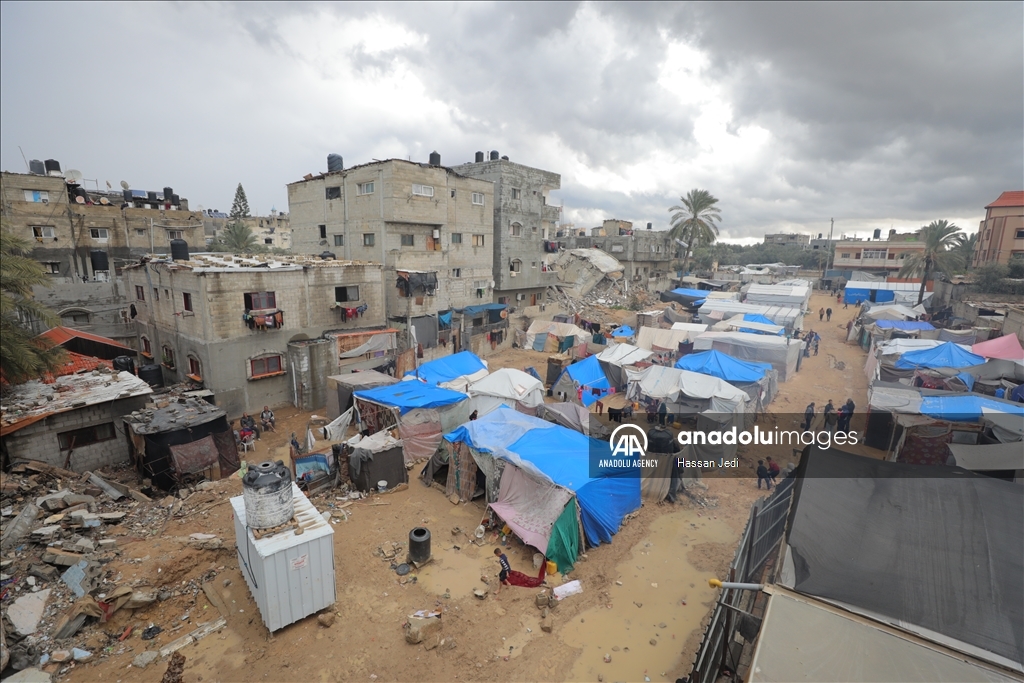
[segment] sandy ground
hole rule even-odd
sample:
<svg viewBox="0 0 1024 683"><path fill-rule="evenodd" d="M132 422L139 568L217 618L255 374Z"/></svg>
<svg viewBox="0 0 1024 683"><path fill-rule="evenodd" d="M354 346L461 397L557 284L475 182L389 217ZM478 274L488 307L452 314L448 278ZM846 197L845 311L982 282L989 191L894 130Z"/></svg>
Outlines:
<svg viewBox="0 0 1024 683"><path fill-rule="evenodd" d="M223 503L166 524L155 536L132 542L129 535L119 557L107 569L128 579L141 578L171 591L203 576L210 577L229 609L227 629L185 648L184 681L518 681L673 680L687 673L715 595L706 580L724 575L753 503L761 494L752 475L753 455L741 452L742 468L752 476L707 479L706 508L688 499L678 505L647 505L619 531L612 544L589 549L570 576L551 581L580 579L584 593L566 598L552 611L553 633L541 632L541 613L533 600L539 589L507 588L480 601L471 592L497 573L491 536L480 547L452 529L473 530L485 513L481 504L452 505L439 490L422 486L414 476L409 489L353 502L348 520L335 524L336 622L326 629L310 617L270 635L264 626L237 565L230 505ZM167 664L163 659L143 670L130 665L137 653L162 646L218 614L203 593L186 592L134 613L121 610L108 623L82 630L82 643L110 647L93 663L75 666L67 681L160 681ZM806 359L798 375L783 386L767 417L780 421L802 412L807 403L853 398L861 414L867 403L863 350L844 343L846 322L857 311L838 309L829 323L818 323L816 312L804 325L822 334L820 355ZM431 530L434 562L410 577L399 577L373 551L391 540L407 544L409 530L423 524ZM443 608L443 645L431 651L404 641L402 626L407 615L417 610ZM255 462L281 453L292 430L302 439L309 416L285 408L278 412L278 433L265 435L247 459ZM543 376L546 354L510 349L489 358L491 368L535 366ZM184 542L193 531L222 535L227 549L216 551L190 549ZM506 551L515 569L532 574L532 550L514 542ZM240 480L233 478L202 494L214 504L240 493ZM141 641L138 633L153 623L165 630L153 641ZM343 503L332 495L315 501L321 509ZM121 644L115 639L130 625L136 630ZM813 297L812 311L825 304L826 296Z"/></svg>

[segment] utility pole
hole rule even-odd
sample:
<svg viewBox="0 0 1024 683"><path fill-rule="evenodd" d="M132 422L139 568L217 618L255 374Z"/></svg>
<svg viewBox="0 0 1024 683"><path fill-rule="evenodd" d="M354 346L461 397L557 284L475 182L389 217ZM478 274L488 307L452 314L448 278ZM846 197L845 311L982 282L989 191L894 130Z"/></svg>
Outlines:
<svg viewBox="0 0 1024 683"><path fill-rule="evenodd" d="M834 218L830 218L830 226L829 239L827 247L828 251L828 256L826 260L827 265L826 270L833 265L834 257L833 244Z"/></svg>
<svg viewBox="0 0 1024 683"><path fill-rule="evenodd" d="M69 203L67 211L71 233L71 236L73 248L72 265L75 273L81 281L81 274L78 262L77 240L75 232L74 219L74 215L70 203Z"/></svg>

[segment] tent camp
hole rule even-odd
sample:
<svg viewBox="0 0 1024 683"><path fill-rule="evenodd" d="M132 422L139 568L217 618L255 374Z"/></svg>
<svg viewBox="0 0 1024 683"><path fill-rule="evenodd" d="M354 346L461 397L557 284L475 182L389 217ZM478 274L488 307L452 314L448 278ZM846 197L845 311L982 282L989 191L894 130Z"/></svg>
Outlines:
<svg viewBox="0 0 1024 683"><path fill-rule="evenodd" d="M503 405L531 414L544 402L544 385L539 379L523 371L512 368L501 368L469 386L468 391L473 403L473 408L483 415L492 411Z"/></svg>
<svg viewBox="0 0 1024 683"><path fill-rule="evenodd" d="M646 360L652 356L654 352L628 344L615 344L607 348L596 356L605 375L608 379L611 386L618 387L624 387L627 379L623 368Z"/></svg>
<svg viewBox="0 0 1024 683"><path fill-rule="evenodd" d="M552 422L595 438L604 439L611 433L604 425L597 421L587 409L577 403L567 402L560 402L556 403L546 403L540 406L537 411L537 418Z"/></svg>
<svg viewBox="0 0 1024 683"><path fill-rule="evenodd" d="M572 352L572 350L577 344L592 337L576 325L551 321L535 320L527 330L525 348L548 353Z"/></svg>
<svg viewBox="0 0 1024 683"><path fill-rule="evenodd" d="M455 448L449 464L449 480L454 466L463 479L475 479L476 467L486 474L489 505L526 544L533 546L557 563L560 571L569 571L585 544L591 547L610 542L627 514L641 507L639 476L591 477L590 462L594 454L611 453L608 444L587 437L578 432L503 408L462 426L445 436L445 441Z"/></svg>
<svg viewBox="0 0 1024 683"><path fill-rule="evenodd" d="M666 292L662 292L660 296L661 301L678 303L688 308L695 308L701 305L699 304L707 299L709 292L706 290L682 288L678 288Z"/></svg>
<svg viewBox="0 0 1024 683"><path fill-rule="evenodd" d="M368 370L348 374L331 376L327 377L326 410L328 419L332 420L338 417L352 406L354 392L363 389L384 385L394 384L399 380L389 375L372 370Z"/></svg>
<svg viewBox="0 0 1024 683"><path fill-rule="evenodd" d="M971 349L972 353L987 358L992 358L1019 361L1024 360L1024 351L1019 340L1015 334L1008 334L982 342L974 344Z"/></svg>
<svg viewBox="0 0 1024 683"><path fill-rule="evenodd" d="M783 306L741 303L733 301L708 299L700 308L698 312L701 322L712 324L718 321L731 318L737 315L750 313L762 315L772 323L784 327L791 332L801 330L803 326L803 313L799 308Z"/></svg>
<svg viewBox="0 0 1024 683"><path fill-rule="evenodd" d="M487 363L470 351L463 351L452 355L436 359L420 365L417 369L406 372L403 380L413 380L418 379L432 385L464 392L466 386L486 376L488 372Z"/></svg>
<svg viewBox="0 0 1024 683"><path fill-rule="evenodd" d="M748 396L745 392L718 378L685 370L654 365L641 370L627 369L629 384L626 395L633 400L646 398L657 399L668 402L670 411L675 414L690 414L711 410L715 412L730 414L744 412Z"/></svg>
<svg viewBox="0 0 1024 683"><path fill-rule="evenodd" d="M910 307L900 304L890 304L874 305L866 304L871 306L862 314L865 319L876 320L889 320L893 321L908 320L917 320L921 315Z"/></svg>
<svg viewBox="0 0 1024 683"><path fill-rule="evenodd" d="M588 407L611 391L611 385L601 366L597 356L590 356L584 360L572 364L565 368L559 377L551 387L554 394L563 393L569 400L580 402L583 406Z"/></svg>
<svg viewBox="0 0 1024 683"><path fill-rule="evenodd" d="M773 306L782 306L807 310L810 297L811 289L808 284L790 285L765 285L752 283L746 287L745 297L744 301L749 304L757 304Z"/></svg>
<svg viewBox="0 0 1024 683"><path fill-rule="evenodd" d="M771 403L777 393L777 373L770 364L738 360L714 349L689 355L682 358L675 364L676 368L710 376L723 380L744 391L755 403L753 407L759 410ZM755 402L761 401L760 406Z"/></svg>
<svg viewBox="0 0 1024 683"><path fill-rule="evenodd" d="M857 281L849 281L846 286L843 293L843 304L858 304L862 302L907 304L911 306L916 305L921 283L879 282ZM933 292L925 291L925 299L931 296Z"/></svg>
<svg viewBox="0 0 1024 683"><path fill-rule="evenodd" d="M385 430L361 439L354 446L348 458L349 475L356 489L362 491L371 491L377 488L380 481L386 481L388 489L408 481L408 474L405 464L403 442L395 439Z"/></svg>
<svg viewBox="0 0 1024 683"><path fill-rule="evenodd" d="M696 339L694 351L717 350L739 360L769 363L778 373L778 382L784 382L795 373L802 345L799 341L776 336L742 333L744 332L706 332Z"/></svg>
<svg viewBox="0 0 1024 683"><path fill-rule="evenodd" d="M355 392L355 407L358 415L361 431L367 430L372 434L397 427L402 442L406 462L432 457L443 435L468 420L471 409L467 394L415 381L405 381L393 384Z"/></svg>
<svg viewBox="0 0 1024 683"><path fill-rule="evenodd" d="M982 356L964 351L960 346L952 342L946 342L933 348L906 352L894 364L895 368L903 370L921 368L963 368L982 364L986 361Z"/></svg>
<svg viewBox="0 0 1024 683"><path fill-rule="evenodd" d="M641 327L638 332L636 344L640 348L657 353L667 353L674 354L678 352L680 344L693 341L702 332L694 329L666 329L646 327Z"/></svg>

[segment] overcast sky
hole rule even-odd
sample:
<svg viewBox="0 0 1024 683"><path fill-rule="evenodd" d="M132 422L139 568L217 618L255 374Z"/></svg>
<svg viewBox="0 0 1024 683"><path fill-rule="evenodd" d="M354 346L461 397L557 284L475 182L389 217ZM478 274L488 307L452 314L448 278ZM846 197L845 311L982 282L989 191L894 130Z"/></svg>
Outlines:
<svg viewBox="0 0 1024 683"><path fill-rule="evenodd" d="M514 161L561 173L563 187L551 197L568 219L585 228L612 217L668 228L669 210L689 188L706 188L721 200L723 239L757 241L765 231L828 232L829 218L836 218L836 234L918 226L945 217L974 232L984 210L1003 190L1024 189L1024 3L866 4L440 4L75 4L3 2L0 6L0 166L24 173L26 159L54 158L100 183L126 180L137 190L171 186L194 206L229 210L236 184L243 182L253 211L287 210L286 184L326 168L326 154L337 151L349 166L390 157L424 161L436 149L446 165L471 161L476 150L496 149Z"/></svg>

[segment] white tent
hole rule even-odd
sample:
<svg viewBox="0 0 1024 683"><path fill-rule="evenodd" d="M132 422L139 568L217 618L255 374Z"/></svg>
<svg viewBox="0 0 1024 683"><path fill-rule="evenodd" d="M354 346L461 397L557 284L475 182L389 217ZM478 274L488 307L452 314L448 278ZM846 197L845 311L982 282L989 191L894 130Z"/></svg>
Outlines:
<svg viewBox="0 0 1024 683"><path fill-rule="evenodd" d="M722 413L742 413L749 397L745 392L722 380L711 376L679 369L662 366L650 366L642 370L626 369L629 384L628 395L631 399L641 397L664 400L679 406L689 405L692 409L681 408L672 412L702 412L705 408Z"/></svg>
<svg viewBox="0 0 1024 683"><path fill-rule="evenodd" d="M771 320L774 324L782 326L792 331L801 330L803 326L803 313L799 307L751 304L732 301L707 299L698 312L702 321L727 319L738 314L753 313L762 315Z"/></svg>
<svg viewBox="0 0 1024 683"><path fill-rule="evenodd" d="M678 322L674 322L671 328L673 330L683 330L683 331L699 333L707 330L708 324Z"/></svg>
<svg viewBox="0 0 1024 683"><path fill-rule="evenodd" d="M745 303L799 308L803 310L807 310L811 290L808 285L772 285L750 284L745 297Z"/></svg>
<svg viewBox="0 0 1024 683"><path fill-rule="evenodd" d="M558 352L558 339L573 335L577 344L582 341L588 340L592 336L577 326L569 323L562 323L550 321L537 320L532 323L527 331L526 340L526 348L546 352ZM553 349L547 348L553 344Z"/></svg>
<svg viewBox="0 0 1024 683"><path fill-rule="evenodd" d="M699 336L695 341L694 350L699 351L714 349L741 360L770 363L778 373L778 381L784 382L795 373L803 342L778 336L737 332L725 332L709 331Z"/></svg>
<svg viewBox="0 0 1024 683"><path fill-rule="evenodd" d="M646 360L652 356L655 352L627 344L614 344L597 354L597 358L603 370L611 385L615 387L622 387L626 382L626 376L624 368Z"/></svg>
<svg viewBox="0 0 1024 683"><path fill-rule="evenodd" d="M659 328L641 327L638 332L636 345L643 349L656 352L664 352L669 351L673 353L677 352L679 344L689 341L693 341L702 331L686 329L687 330L673 329L668 330Z"/></svg>
<svg viewBox="0 0 1024 683"><path fill-rule="evenodd" d="M920 315L912 309L900 304L888 304L886 305L873 305L864 315L865 317L874 320L892 320L896 321L911 320L916 320Z"/></svg>
<svg viewBox="0 0 1024 683"><path fill-rule="evenodd" d="M714 325L714 330L723 330L725 331L742 329L747 330L753 330L771 335L777 335L784 330L783 326L762 323L751 321L745 321L742 316L736 316L728 320L723 321Z"/></svg>
<svg viewBox="0 0 1024 683"><path fill-rule="evenodd" d="M532 413L538 406L544 403L544 386L540 380L520 370L512 368L502 368L470 385L468 391L475 408L481 415L486 414L502 405Z"/></svg>

